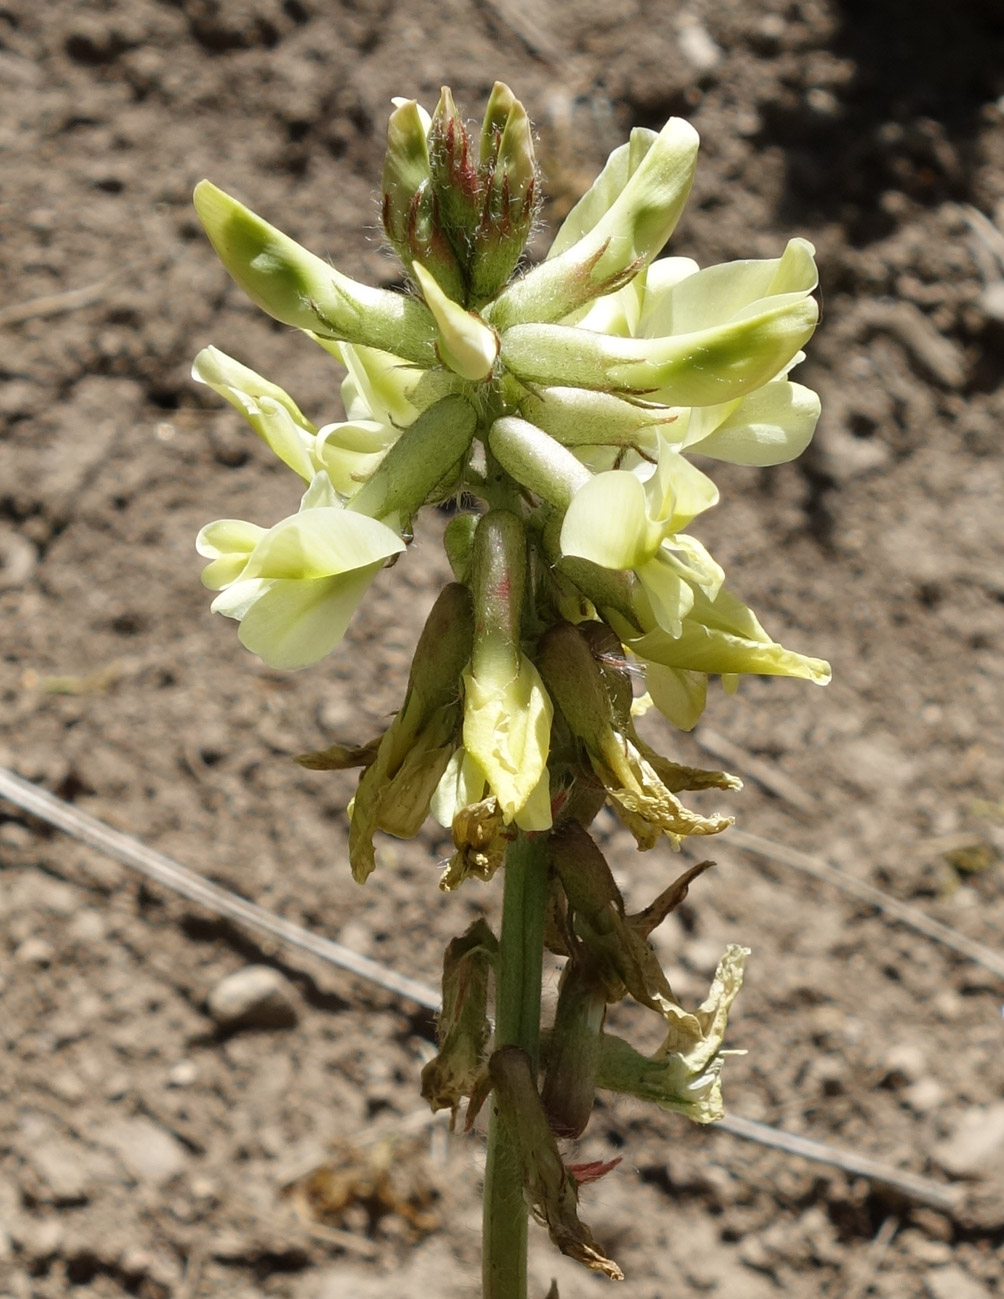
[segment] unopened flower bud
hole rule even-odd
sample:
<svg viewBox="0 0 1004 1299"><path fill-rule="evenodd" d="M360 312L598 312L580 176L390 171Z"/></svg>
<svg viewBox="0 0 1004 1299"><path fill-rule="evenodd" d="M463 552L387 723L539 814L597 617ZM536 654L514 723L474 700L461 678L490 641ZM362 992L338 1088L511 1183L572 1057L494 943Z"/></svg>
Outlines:
<svg viewBox="0 0 1004 1299"><path fill-rule="evenodd" d="M440 99L433 114L428 139L432 183L438 202L444 228L460 260L468 266L473 251L475 234L480 218L482 198L482 187L471 139L448 87L443 87Z"/></svg>
<svg viewBox="0 0 1004 1299"><path fill-rule="evenodd" d="M603 446L631 447L644 451L653 460L658 450L660 430L678 420L676 413L661 406L649 406L641 401L627 401L612 394L576 388L544 387L527 394L520 404L521 415L566 447Z"/></svg>
<svg viewBox="0 0 1004 1299"><path fill-rule="evenodd" d="M590 478L589 472L566 448L528 421L514 416L507 416L494 421L489 434L489 445L499 463L517 482L549 503L563 510L567 508L575 494Z"/></svg>
<svg viewBox="0 0 1004 1299"><path fill-rule="evenodd" d="M415 261L420 262L450 297L465 302L468 294L465 271L443 229L437 193L432 183L427 140L428 117L414 100L399 102L390 117L382 181L382 220L387 236L407 271L411 273Z"/></svg>
<svg viewBox="0 0 1004 1299"><path fill-rule="evenodd" d="M476 301L489 301L506 284L516 267L531 229L536 211L538 195L537 170L530 123L523 106L503 83L496 82L486 110L482 129L479 168L484 188L481 214L471 266L471 293Z"/></svg>
<svg viewBox="0 0 1004 1299"><path fill-rule="evenodd" d="M386 454L370 478L351 500L347 509L375 518L396 520L405 525L458 465L470 447L477 421L474 409L464 397L454 394L445 397L418 416Z"/></svg>
<svg viewBox="0 0 1004 1299"><path fill-rule="evenodd" d="M413 201L416 195L431 179L427 139L427 126L419 106L415 100L405 100L396 106L388 121L387 142L382 179L382 217L385 233L403 261L409 258L408 237Z"/></svg>
<svg viewBox="0 0 1004 1299"><path fill-rule="evenodd" d="M572 957L562 975L553 1027L548 1038L547 1061L541 1098L551 1127L558 1137L574 1138L580 1136L587 1124L595 1099L596 1076L607 998L602 981L598 980L588 964Z"/></svg>

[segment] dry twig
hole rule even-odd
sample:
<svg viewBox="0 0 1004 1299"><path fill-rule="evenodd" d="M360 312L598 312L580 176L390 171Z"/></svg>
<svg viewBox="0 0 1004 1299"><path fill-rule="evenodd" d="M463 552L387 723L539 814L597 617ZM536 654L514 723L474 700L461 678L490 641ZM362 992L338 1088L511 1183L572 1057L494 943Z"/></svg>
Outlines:
<svg viewBox="0 0 1004 1299"><path fill-rule="evenodd" d="M85 286L41 296L0 309L0 327L16 325L32 319L60 314L95 304L105 297L110 284L116 276L107 276L101 280Z"/></svg>

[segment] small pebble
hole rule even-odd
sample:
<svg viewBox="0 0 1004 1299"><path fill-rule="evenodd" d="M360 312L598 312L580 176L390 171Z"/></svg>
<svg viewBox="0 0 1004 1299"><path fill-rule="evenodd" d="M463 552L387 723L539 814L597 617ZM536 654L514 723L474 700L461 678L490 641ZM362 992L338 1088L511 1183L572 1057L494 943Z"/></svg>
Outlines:
<svg viewBox="0 0 1004 1299"><path fill-rule="evenodd" d="M17 947L14 953L14 958L18 963L28 965L48 966L56 953L51 943L39 937L33 937L25 940Z"/></svg>
<svg viewBox="0 0 1004 1299"><path fill-rule="evenodd" d="M76 913L67 926L66 931L68 938L84 947L94 947L106 938L107 928L105 920L100 912L92 908L83 908Z"/></svg>
<svg viewBox="0 0 1004 1299"><path fill-rule="evenodd" d="M134 1180L160 1186L164 1185L185 1168L188 1162L184 1147L171 1134L151 1120L141 1117L116 1119L106 1125L99 1135L99 1140L116 1154L128 1173Z"/></svg>
<svg viewBox="0 0 1004 1299"><path fill-rule="evenodd" d="M724 57L723 49L717 44L697 17L689 13L684 13L679 17L677 32L680 51L684 59L697 73L708 73L718 66Z"/></svg>
<svg viewBox="0 0 1004 1299"><path fill-rule="evenodd" d="M189 1059L182 1059L172 1066L168 1073L167 1079L169 1087L184 1088L192 1085L198 1080L198 1068L195 1062Z"/></svg>
<svg viewBox="0 0 1004 1299"><path fill-rule="evenodd" d="M241 1028L288 1028L296 1024L299 1012L297 995L294 988L280 972L269 966L253 965L227 976L211 990L207 998L207 1008L210 1016L221 1029L231 1030Z"/></svg>
<svg viewBox="0 0 1004 1299"><path fill-rule="evenodd" d="M987 1107L972 1107L963 1112L956 1121L951 1132L935 1146L932 1154L935 1162L952 1177L976 1180L988 1175L999 1174L1004 1166L1004 1101Z"/></svg>
<svg viewBox="0 0 1004 1299"><path fill-rule="evenodd" d="M998 281L987 286L982 292L980 298L980 305L986 317L999 323L1004 323L1004 281Z"/></svg>
<svg viewBox="0 0 1004 1299"><path fill-rule="evenodd" d="M945 1090L938 1080L930 1076L917 1080L905 1088L902 1094L902 1099L914 1110L919 1113L926 1113L936 1109L945 1101Z"/></svg>
<svg viewBox="0 0 1004 1299"><path fill-rule="evenodd" d="M914 1043L900 1043L888 1049L882 1057L883 1081L888 1085L898 1087L919 1081L927 1073L927 1062L923 1049Z"/></svg>
<svg viewBox="0 0 1004 1299"><path fill-rule="evenodd" d="M30 1149L29 1162L46 1187L55 1204L72 1204L85 1202L88 1198L88 1180L87 1171L75 1142L58 1137L51 1137L45 1140L34 1143Z"/></svg>
<svg viewBox="0 0 1004 1299"><path fill-rule="evenodd" d="M929 1272L925 1279L927 1290L933 1299L992 1299L991 1292L957 1265L951 1264L945 1267L935 1269Z"/></svg>

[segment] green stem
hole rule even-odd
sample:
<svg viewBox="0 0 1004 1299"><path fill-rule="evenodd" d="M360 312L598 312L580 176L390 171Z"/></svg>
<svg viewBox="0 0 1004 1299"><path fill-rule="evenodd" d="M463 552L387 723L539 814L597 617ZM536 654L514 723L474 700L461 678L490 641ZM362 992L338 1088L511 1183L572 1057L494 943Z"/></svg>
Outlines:
<svg viewBox="0 0 1004 1299"><path fill-rule="evenodd" d="M547 892L547 834L528 836L522 834L508 848L506 857L502 925L496 972L496 1046L516 1045L528 1054L535 1073L538 1065L544 916ZM483 1299L527 1299L527 1229L528 1213L523 1191L523 1178L514 1137L494 1105L490 1118L484 1193L483 1245Z"/></svg>

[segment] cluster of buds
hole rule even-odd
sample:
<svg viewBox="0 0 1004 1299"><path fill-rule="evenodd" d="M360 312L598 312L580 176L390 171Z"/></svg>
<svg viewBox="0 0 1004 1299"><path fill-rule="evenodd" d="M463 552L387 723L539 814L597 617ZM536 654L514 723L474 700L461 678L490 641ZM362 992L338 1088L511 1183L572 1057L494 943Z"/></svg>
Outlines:
<svg viewBox="0 0 1004 1299"><path fill-rule="evenodd" d="M517 835L551 835L548 945L567 959L554 1024L546 1039L542 1088L512 1046L491 1055L488 1003L496 940L482 921L447 952L440 1054L425 1072L424 1093L435 1107L482 1100L494 1086L500 1105L517 1105L553 1139L582 1132L597 1086L638 1094L704 1123L721 1115L720 1072L726 1014L740 984L745 948L728 948L704 1006L687 1013L676 1000L648 940L651 930L683 897L697 867L632 916L587 829L607 801L643 847L721 832L732 818L687 809L682 790L739 787L726 773L688 769L653 752L635 732L634 718L652 704L680 729L692 729L704 709L709 676L733 690L742 674L786 675L826 683L828 664L780 646L726 585L723 570L689 528L719 495L690 454L756 467L794 459L811 439L820 408L816 395L789 377L818 321L812 245L794 238L776 259L739 261L703 269L686 257L659 257L684 208L697 162L697 133L677 118L658 132L636 128L563 223L544 262L516 273L539 203L539 183L527 113L505 85L494 86L479 134L468 131L447 89L430 117L415 101L394 101L383 178L382 224L408 284L406 293L364 287L205 181L195 191L196 210L227 271L258 305L342 363L344 421L314 425L285 391L212 347L198 356L194 375L232 403L305 486L298 512L269 528L236 519L210 523L197 539L216 610L240 622L240 640L273 668L305 667L333 651L371 580L410 546L413 519L426 504L455 503L444 541L455 579L437 599L415 653L404 704L381 738L304 756L309 767L362 767L350 833L351 870L363 882L375 868L374 833L414 836L430 813L451 831L455 845L441 887L492 877ZM604 1271L608 1262L569 1218L569 1183L540 1134L524 1142L527 1192L563 1250ZM629 995L663 1018L667 1039L652 1057L603 1032L607 1005ZM640 664L648 692L635 699L628 662Z"/></svg>

